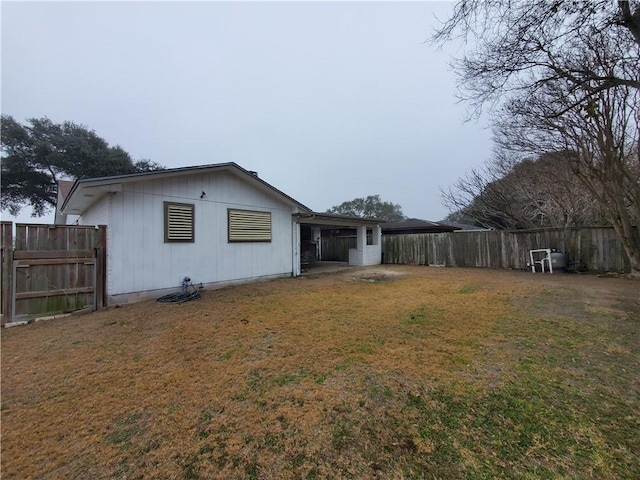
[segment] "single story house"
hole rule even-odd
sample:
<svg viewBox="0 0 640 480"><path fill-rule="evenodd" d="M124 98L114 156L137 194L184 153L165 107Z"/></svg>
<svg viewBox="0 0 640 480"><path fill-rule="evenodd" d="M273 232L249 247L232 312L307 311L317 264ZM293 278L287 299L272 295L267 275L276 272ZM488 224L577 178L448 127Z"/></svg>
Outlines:
<svg viewBox="0 0 640 480"><path fill-rule="evenodd" d="M220 285L286 276L298 276L301 271L301 228L313 238L320 237L320 226L333 224L355 228L359 240L349 256L350 265L381 264L381 229L379 221L317 213L263 180L254 172L246 170L233 162L208 165L168 169L158 171L80 180L60 183L55 216L56 224L107 225L106 268L107 304L124 303L175 292L185 277L190 277L195 284ZM373 240L367 241L367 231L372 232Z"/></svg>

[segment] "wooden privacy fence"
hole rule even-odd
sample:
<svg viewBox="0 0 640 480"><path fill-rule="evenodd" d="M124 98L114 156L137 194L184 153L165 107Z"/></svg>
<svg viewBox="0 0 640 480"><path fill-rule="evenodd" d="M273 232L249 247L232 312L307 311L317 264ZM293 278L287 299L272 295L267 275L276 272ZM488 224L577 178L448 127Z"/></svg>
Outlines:
<svg viewBox="0 0 640 480"><path fill-rule="evenodd" d="M587 228L555 228L535 230L481 231L401 235L382 235L383 262L390 264L408 264L492 268L525 269L529 260L529 250L543 248L555 248L564 253L567 262L575 263L576 267L585 270L603 272L630 272L630 264L622 245L612 227L591 227Z"/></svg>
<svg viewBox="0 0 640 480"><path fill-rule="evenodd" d="M57 226L26 224L17 224L14 240L11 222L2 222L1 229L2 265L1 305L2 311L2 324L46 315L50 315L88 308L99 309L105 305L106 295L105 269L106 259L106 226Z"/></svg>
<svg viewBox="0 0 640 480"><path fill-rule="evenodd" d="M349 262L349 249L355 249L357 246L357 236L350 236L348 237L323 237L321 240L321 260L326 261L332 261Z"/></svg>

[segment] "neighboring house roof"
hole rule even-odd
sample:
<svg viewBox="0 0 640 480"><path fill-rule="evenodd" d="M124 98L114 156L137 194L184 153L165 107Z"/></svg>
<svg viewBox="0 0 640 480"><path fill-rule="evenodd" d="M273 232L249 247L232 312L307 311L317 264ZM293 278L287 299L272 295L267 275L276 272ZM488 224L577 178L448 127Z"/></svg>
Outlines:
<svg viewBox="0 0 640 480"><path fill-rule="evenodd" d="M382 225L382 234L400 234L423 233L434 233L451 232L460 228L440 223L414 218L405 218L407 219L393 220L389 220Z"/></svg>
<svg viewBox="0 0 640 480"><path fill-rule="evenodd" d="M487 228L479 227L474 225L468 224L452 221L442 221L438 223L455 227L455 230L462 231L485 231L492 230Z"/></svg>
<svg viewBox="0 0 640 480"><path fill-rule="evenodd" d="M57 180L57 193L55 210L54 217L54 224L64 223L62 219L61 208L64 201L67 197L73 186L75 182L68 180Z"/></svg>
<svg viewBox="0 0 640 480"><path fill-rule="evenodd" d="M63 200L59 198L62 204L57 206L58 211L63 214L80 215L101 198L109 193L116 193L122 191L122 185L127 183L168 178L196 174L200 175L212 172L228 171L240 177L259 189L276 196L297 207L304 213L311 213L310 209L258 177L256 173L246 170L235 163L234 162L167 169L149 172L76 180Z"/></svg>
<svg viewBox="0 0 640 480"><path fill-rule="evenodd" d="M61 199L64 200L68 195L75 182L70 180L60 180L56 183L58 183L58 194Z"/></svg>

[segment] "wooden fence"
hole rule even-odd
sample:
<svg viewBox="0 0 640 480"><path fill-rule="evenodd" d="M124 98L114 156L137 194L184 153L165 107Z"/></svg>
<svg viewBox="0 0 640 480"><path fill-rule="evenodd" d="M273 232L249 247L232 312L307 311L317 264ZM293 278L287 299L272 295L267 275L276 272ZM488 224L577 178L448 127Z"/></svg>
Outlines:
<svg viewBox="0 0 640 480"><path fill-rule="evenodd" d="M622 245L612 227L599 227L595 228L583 228L499 231L479 231L427 234L395 235L382 235L383 263L495 268L518 269L525 269L529 260L528 250L544 248L555 248L565 254L565 259L579 269L600 272L630 272L630 264Z"/></svg>
<svg viewBox="0 0 640 480"><path fill-rule="evenodd" d="M357 246L357 236L351 236L349 237L325 237L321 239L321 256L323 261L330 261L349 262L349 249L355 249Z"/></svg>
<svg viewBox="0 0 640 480"><path fill-rule="evenodd" d="M2 265L1 305L2 313L2 324L47 315L62 313L86 308L99 309L106 304L106 227L70 226L56 226L28 224L17 224L15 239L13 237L13 226L11 222L2 222L1 229Z"/></svg>

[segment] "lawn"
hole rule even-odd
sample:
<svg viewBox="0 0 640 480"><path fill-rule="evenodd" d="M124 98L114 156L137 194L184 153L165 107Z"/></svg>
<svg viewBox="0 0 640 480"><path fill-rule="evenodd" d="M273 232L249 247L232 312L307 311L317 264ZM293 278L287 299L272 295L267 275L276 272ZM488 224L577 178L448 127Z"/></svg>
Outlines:
<svg viewBox="0 0 640 480"><path fill-rule="evenodd" d="M640 478L640 283L635 280L578 275L549 275L494 270L387 266L237 286L205 292L203 299L179 305L150 302L2 330L2 479L87 479L259 479L378 478L382 479L583 478Z"/></svg>

